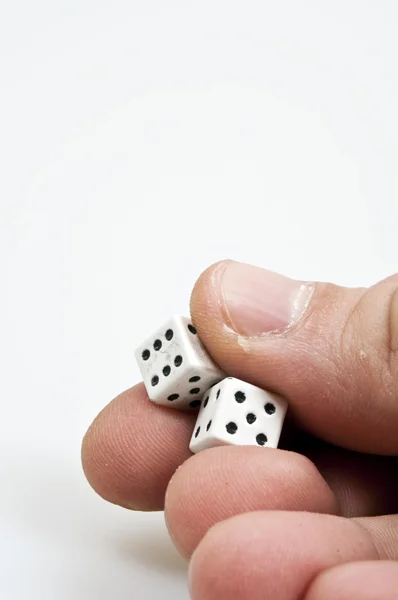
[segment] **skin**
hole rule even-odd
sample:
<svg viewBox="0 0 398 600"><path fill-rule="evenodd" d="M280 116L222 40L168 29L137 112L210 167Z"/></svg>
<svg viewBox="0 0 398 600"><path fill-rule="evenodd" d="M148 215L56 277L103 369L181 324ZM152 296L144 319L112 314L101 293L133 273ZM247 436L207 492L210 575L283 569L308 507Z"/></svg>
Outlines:
<svg viewBox="0 0 398 600"><path fill-rule="evenodd" d="M132 510L164 510L171 537L181 553L190 559L189 580L191 598L200 600L398 600L398 363L398 276L394 276L368 289L347 289L324 283L316 284L305 314L291 327L275 333L247 338L230 327L218 281L229 261L213 265L199 277L192 294L191 311L193 322L212 357L228 374L281 394L289 401L289 417L279 450L250 447L220 447L191 456L188 446L196 415L164 408L149 402L142 383L116 397L97 417L83 440L82 459L85 475L95 491L106 500Z"/></svg>

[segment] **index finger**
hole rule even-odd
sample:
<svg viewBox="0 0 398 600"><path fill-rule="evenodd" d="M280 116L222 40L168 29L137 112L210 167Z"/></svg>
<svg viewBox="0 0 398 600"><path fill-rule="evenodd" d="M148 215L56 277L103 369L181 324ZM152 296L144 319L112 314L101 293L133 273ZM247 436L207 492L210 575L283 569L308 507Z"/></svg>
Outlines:
<svg viewBox="0 0 398 600"><path fill-rule="evenodd" d="M165 490L176 468L190 456L189 443L196 415L162 407L149 401L144 384L140 383L117 397L97 416L84 438L82 448L82 461L85 474L90 484L104 499L129 509L142 510L163 510Z"/></svg>

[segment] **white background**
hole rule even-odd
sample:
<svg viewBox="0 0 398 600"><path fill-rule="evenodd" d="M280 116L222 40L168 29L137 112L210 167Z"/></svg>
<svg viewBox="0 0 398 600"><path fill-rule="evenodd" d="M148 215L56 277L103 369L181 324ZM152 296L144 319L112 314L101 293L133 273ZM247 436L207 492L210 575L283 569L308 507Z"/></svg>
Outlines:
<svg viewBox="0 0 398 600"><path fill-rule="evenodd" d="M397 269L398 177L398 3L394 0L273 1L269 0L111 0L16 0L0 4L0 43L1 361L0 476L0 596L12 600L108 600L187 599L185 566L168 541L161 514L131 514L100 500L85 482L80 465L80 441L93 416L115 395L139 380L132 353L140 339L174 312L187 313L190 288L202 269L224 257L248 261L301 278L330 280L347 285L367 285Z"/></svg>

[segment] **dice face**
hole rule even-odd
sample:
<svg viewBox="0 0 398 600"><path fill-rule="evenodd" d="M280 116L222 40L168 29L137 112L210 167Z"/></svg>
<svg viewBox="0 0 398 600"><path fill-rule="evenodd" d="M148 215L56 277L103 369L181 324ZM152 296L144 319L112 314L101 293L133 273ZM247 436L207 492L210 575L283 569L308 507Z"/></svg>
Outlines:
<svg viewBox="0 0 398 600"><path fill-rule="evenodd" d="M196 453L208 448L226 445L250 445L277 448L287 408L287 402L278 396L235 378L227 378L215 385L205 393L190 443L190 451Z"/></svg>
<svg viewBox="0 0 398 600"><path fill-rule="evenodd" d="M160 328L137 349L135 354L149 397L153 402L177 408L197 408L205 391L225 376L212 360L203 346L191 321L187 317L173 316L164 326Z"/></svg>

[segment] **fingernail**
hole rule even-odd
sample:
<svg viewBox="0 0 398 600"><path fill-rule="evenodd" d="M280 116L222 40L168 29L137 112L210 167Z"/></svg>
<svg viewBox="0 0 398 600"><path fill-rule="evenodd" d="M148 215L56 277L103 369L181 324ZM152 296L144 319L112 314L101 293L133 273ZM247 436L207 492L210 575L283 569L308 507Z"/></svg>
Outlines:
<svg viewBox="0 0 398 600"><path fill-rule="evenodd" d="M295 323L303 314L308 306L314 288L314 284L294 280L273 272L249 265L231 261L223 271L221 283L224 308L230 325L237 333L247 336L258 336L265 333L282 331Z"/></svg>

